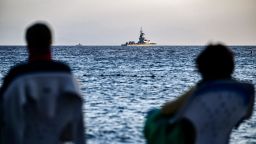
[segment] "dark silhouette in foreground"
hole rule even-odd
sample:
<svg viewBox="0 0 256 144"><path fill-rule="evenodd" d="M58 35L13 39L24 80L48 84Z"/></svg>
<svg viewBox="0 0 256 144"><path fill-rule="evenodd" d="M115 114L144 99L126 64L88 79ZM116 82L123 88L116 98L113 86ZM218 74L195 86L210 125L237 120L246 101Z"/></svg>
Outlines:
<svg viewBox="0 0 256 144"><path fill-rule="evenodd" d="M72 142L76 144L85 144L85 137L82 107L82 98L77 84L73 77L71 70L66 64L52 60L51 55L51 49L52 37L51 32L48 26L42 23L36 23L28 28L26 32L26 38L28 51L29 55L28 62L14 66L8 73L4 79L4 82L0 92L2 100L3 118L4 127L3 130L3 142L7 144L55 144L67 142Z"/></svg>
<svg viewBox="0 0 256 144"><path fill-rule="evenodd" d="M198 83L187 92L175 100L170 102L166 103L158 113L156 118L149 114L149 118L151 118L152 124L146 120L146 138L148 143L168 143L172 138L174 132L176 135L176 143L191 144L195 143L200 144L212 143L213 144L224 144L229 143L229 139L232 129L237 127L245 120L250 118L252 114L254 101L254 86L251 84L240 82L231 77L234 70L234 60L232 51L225 46L220 44L215 45L208 45L199 55L196 59L196 66L202 78ZM163 132L164 136L157 134L159 130L169 126L177 128ZM163 120L164 119L168 121L164 126L159 124L159 119ZM179 136L185 140L179 141ZM188 125L187 128L183 126L184 124ZM182 124L182 121L186 121L186 123Z"/></svg>

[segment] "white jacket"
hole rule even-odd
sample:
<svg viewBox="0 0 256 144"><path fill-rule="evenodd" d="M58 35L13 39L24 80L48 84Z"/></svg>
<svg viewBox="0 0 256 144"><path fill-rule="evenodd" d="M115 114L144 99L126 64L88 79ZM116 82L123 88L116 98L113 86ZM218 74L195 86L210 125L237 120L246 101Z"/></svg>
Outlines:
<svg viewBox="0 0 256 144"><path fill-rule="evenodd" d="M231 81L222 81L210 82L200 87L190 99L184 109L183 108L182 117L188 119L193 124L196 133L195 144L225 144L229 143L229 139L233 128L237 127L242 121L248 118L247 114L253 106L254 102L254 85L246 83L242 83L230 80Z"/></svg>
<svg viewBox="0 0 256 144"><path fill-rule="evenodd" d="M82 110L82 99L77 85L71 73L54 71L52 72L38 72L25 74L13 79L3 93L3 103L5 128L5 138L6 143L11 144L57 144L66 141L71 141L77 144L85 144L83 117Z"/></svg>

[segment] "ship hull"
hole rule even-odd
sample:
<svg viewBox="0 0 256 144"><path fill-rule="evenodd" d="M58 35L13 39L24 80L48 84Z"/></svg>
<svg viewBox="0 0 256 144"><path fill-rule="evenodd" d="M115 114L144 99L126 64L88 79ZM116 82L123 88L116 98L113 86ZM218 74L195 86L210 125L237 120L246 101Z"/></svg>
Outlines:
<svg viewBox="0 0 256 144"><path fill-rule="evenodd" d="M149 44L123 44L120 46L156 46L156 43L151 43Z"/></svg>

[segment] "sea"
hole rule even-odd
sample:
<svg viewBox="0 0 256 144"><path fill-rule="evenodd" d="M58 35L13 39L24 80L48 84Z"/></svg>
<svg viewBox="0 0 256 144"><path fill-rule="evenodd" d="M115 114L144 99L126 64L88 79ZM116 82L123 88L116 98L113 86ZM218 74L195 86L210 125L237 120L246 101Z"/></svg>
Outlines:
<svg viewBox="0 0 256 144"><path fill-rule="evenodd" d="M81 92L85 101L83 109L86 126L86 137L88 144L144 144L143 128L146 114L150 109L159 108L166 102L176 98L198 82L201 78L195 67L195 59L205 46L164 46L142 47L101 46L53 46L52 50L54 59L67 63L72 69L74 75L79 84ZM256 86L256 46L230 46L235 55L235 69L233 77L239 80L246 81L252 83ZM3 78L11 67L27 59L27 52L25 46L0 46L0 85L2 84ZM237 144L256 144L256 115L255 108L252 118L243 123L238 129L234 129L232 133L230 143Z"/></svg>

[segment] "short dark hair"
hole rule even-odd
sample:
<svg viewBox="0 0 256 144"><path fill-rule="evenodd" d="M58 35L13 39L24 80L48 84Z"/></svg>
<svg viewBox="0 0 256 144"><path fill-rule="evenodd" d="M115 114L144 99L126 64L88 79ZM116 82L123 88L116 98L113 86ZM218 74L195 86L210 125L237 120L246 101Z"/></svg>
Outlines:
<svg viewBox="0 0 256 144"><path fill-rule="evenodd" d="M43 23L36 23L28 27L28 28L26 32L26 41L30 52L36 53L37 54L41 54L46 53L50 51L50 47L52 40L52 36L50 28L45 24Z"/></svg>
<svg viewBox="0 0 256 144"><path fill-rule="evenodd" d="M196 59L196 66L203 78L204 79L222 79L231 78L231 76L234 70L234 59L233 52L227 47L225 45L219 44L213 45L211 44L207 46L206 47L199 55Z"/></svg>

